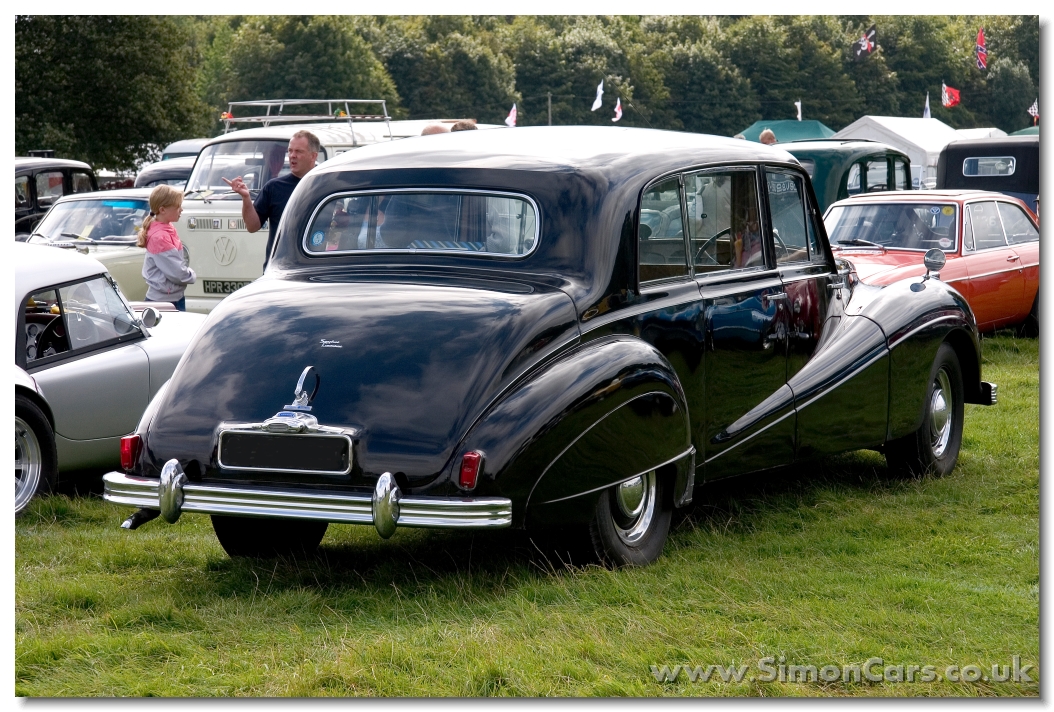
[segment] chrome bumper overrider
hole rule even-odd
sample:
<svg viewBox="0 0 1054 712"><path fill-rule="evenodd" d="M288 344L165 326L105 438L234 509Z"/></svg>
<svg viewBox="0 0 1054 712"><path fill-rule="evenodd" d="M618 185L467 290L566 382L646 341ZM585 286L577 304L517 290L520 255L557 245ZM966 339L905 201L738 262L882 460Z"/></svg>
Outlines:
<svg viewBox="0 0 1054 712"><path fill-rule="evenodd" d="M389 473L380 477L372 495L361 493L340 493L268 487L189 482L176 460L172 460L164 466L160 480L111 472L104 476L104 499L111 503L159 511L166 522L175 522L183 512L244 516L315 520L341 523L374 524L379 534L387 539L397 526L435 528L498 528L511 526L512 500L497 497L471 498L420 496L403 496Z"/></svg>

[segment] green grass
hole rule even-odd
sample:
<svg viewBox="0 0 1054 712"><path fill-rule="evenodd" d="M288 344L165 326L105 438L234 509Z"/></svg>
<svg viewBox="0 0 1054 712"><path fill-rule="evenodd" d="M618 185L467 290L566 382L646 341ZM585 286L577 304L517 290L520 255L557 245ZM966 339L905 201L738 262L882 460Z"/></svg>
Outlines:
<svg viewBox="0 0 1054 712"><path fill-rule="evenodd" d="M963 448L957 469L944 479L890 480L881 455L859 452L772 475L716 485L697 496L698 507L677 520L663 557L649 568L617 571L553 566L518 532L474 534L401 530L384 542L368 527L331 526L317 561L234 562L221 551L206 517L186 515L174 527L157 520L132 533L117 528L126 511L91 497L56 496L36 502L16 526L16 693L27 696L153 696L544 695L968 696L1039 695L1038 682L750 682L762 657L785 658L787 665L847 665L880 656L888 664L949 666L1009 664L1013 655L1035 666L1039 655L1039 372L1038 341L1002 336L984 340L984 377L1000 385L997 407L967 406ZM750 665L744 682L656 682L651 665Z"/></svg>

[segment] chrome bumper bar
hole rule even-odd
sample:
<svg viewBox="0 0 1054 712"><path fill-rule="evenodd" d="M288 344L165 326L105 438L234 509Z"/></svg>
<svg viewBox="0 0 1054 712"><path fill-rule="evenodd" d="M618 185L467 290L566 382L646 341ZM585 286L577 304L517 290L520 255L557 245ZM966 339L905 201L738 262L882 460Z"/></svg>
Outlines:
<svg viewBox="0 0 1054 712"><path fill-rule="evenodd" d="M170 460L163 469L160 480L112 472L104 475L104 499L111 503L159 511L166 521L174 523L183 512L226 515L326 521L340 523L373 524L385 539L392 534L397 526L435 528L495 528L510 527L512 519L511 499L497 497L471 498L419 496L403 496L389 473L381 475L372 496L362 493L339 493L269 487L189 482L176 460Z"/></svg>

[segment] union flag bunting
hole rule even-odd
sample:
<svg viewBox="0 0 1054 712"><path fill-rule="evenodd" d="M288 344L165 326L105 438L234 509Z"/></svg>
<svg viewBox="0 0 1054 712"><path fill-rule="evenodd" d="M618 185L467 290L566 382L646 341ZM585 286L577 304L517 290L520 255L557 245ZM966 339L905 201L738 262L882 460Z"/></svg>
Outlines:
<svg viewBox="0 0 1054 712"><path fill-rule="evenodd" d="M948 86L942 82L942 105L946 108L954 107L960 103L960 91Z"/></svg>
<svg viewBox="0 0 1054 712"><path fill-rule="evenodd" d="M983 27L981 27L977 35L975 51L976 53L976 61L978 69L985 70L987 65L987 54L985 37Z"/></svg>

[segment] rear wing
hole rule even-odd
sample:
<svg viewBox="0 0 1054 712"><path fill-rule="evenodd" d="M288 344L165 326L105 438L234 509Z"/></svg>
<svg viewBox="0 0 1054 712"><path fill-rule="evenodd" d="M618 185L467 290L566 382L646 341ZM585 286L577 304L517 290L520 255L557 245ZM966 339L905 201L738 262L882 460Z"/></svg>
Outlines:
<svg viewBox="0 0 1054 712"><path fill-rule="evenodd" d="M224 134L239 128L247 128L254 125L265 127L281 123L298 123L347 121L351 128L355 121L384 121L391 137L390 120L385 100L338 99L280 99L268 100L229 102L228 110L220 116L225 125ZM291 113L285 113L286 107L298 107ZM375 113L367 113L361 110L372 107ZM310 110L306 113L299 113L304 106Z"/></svg>

